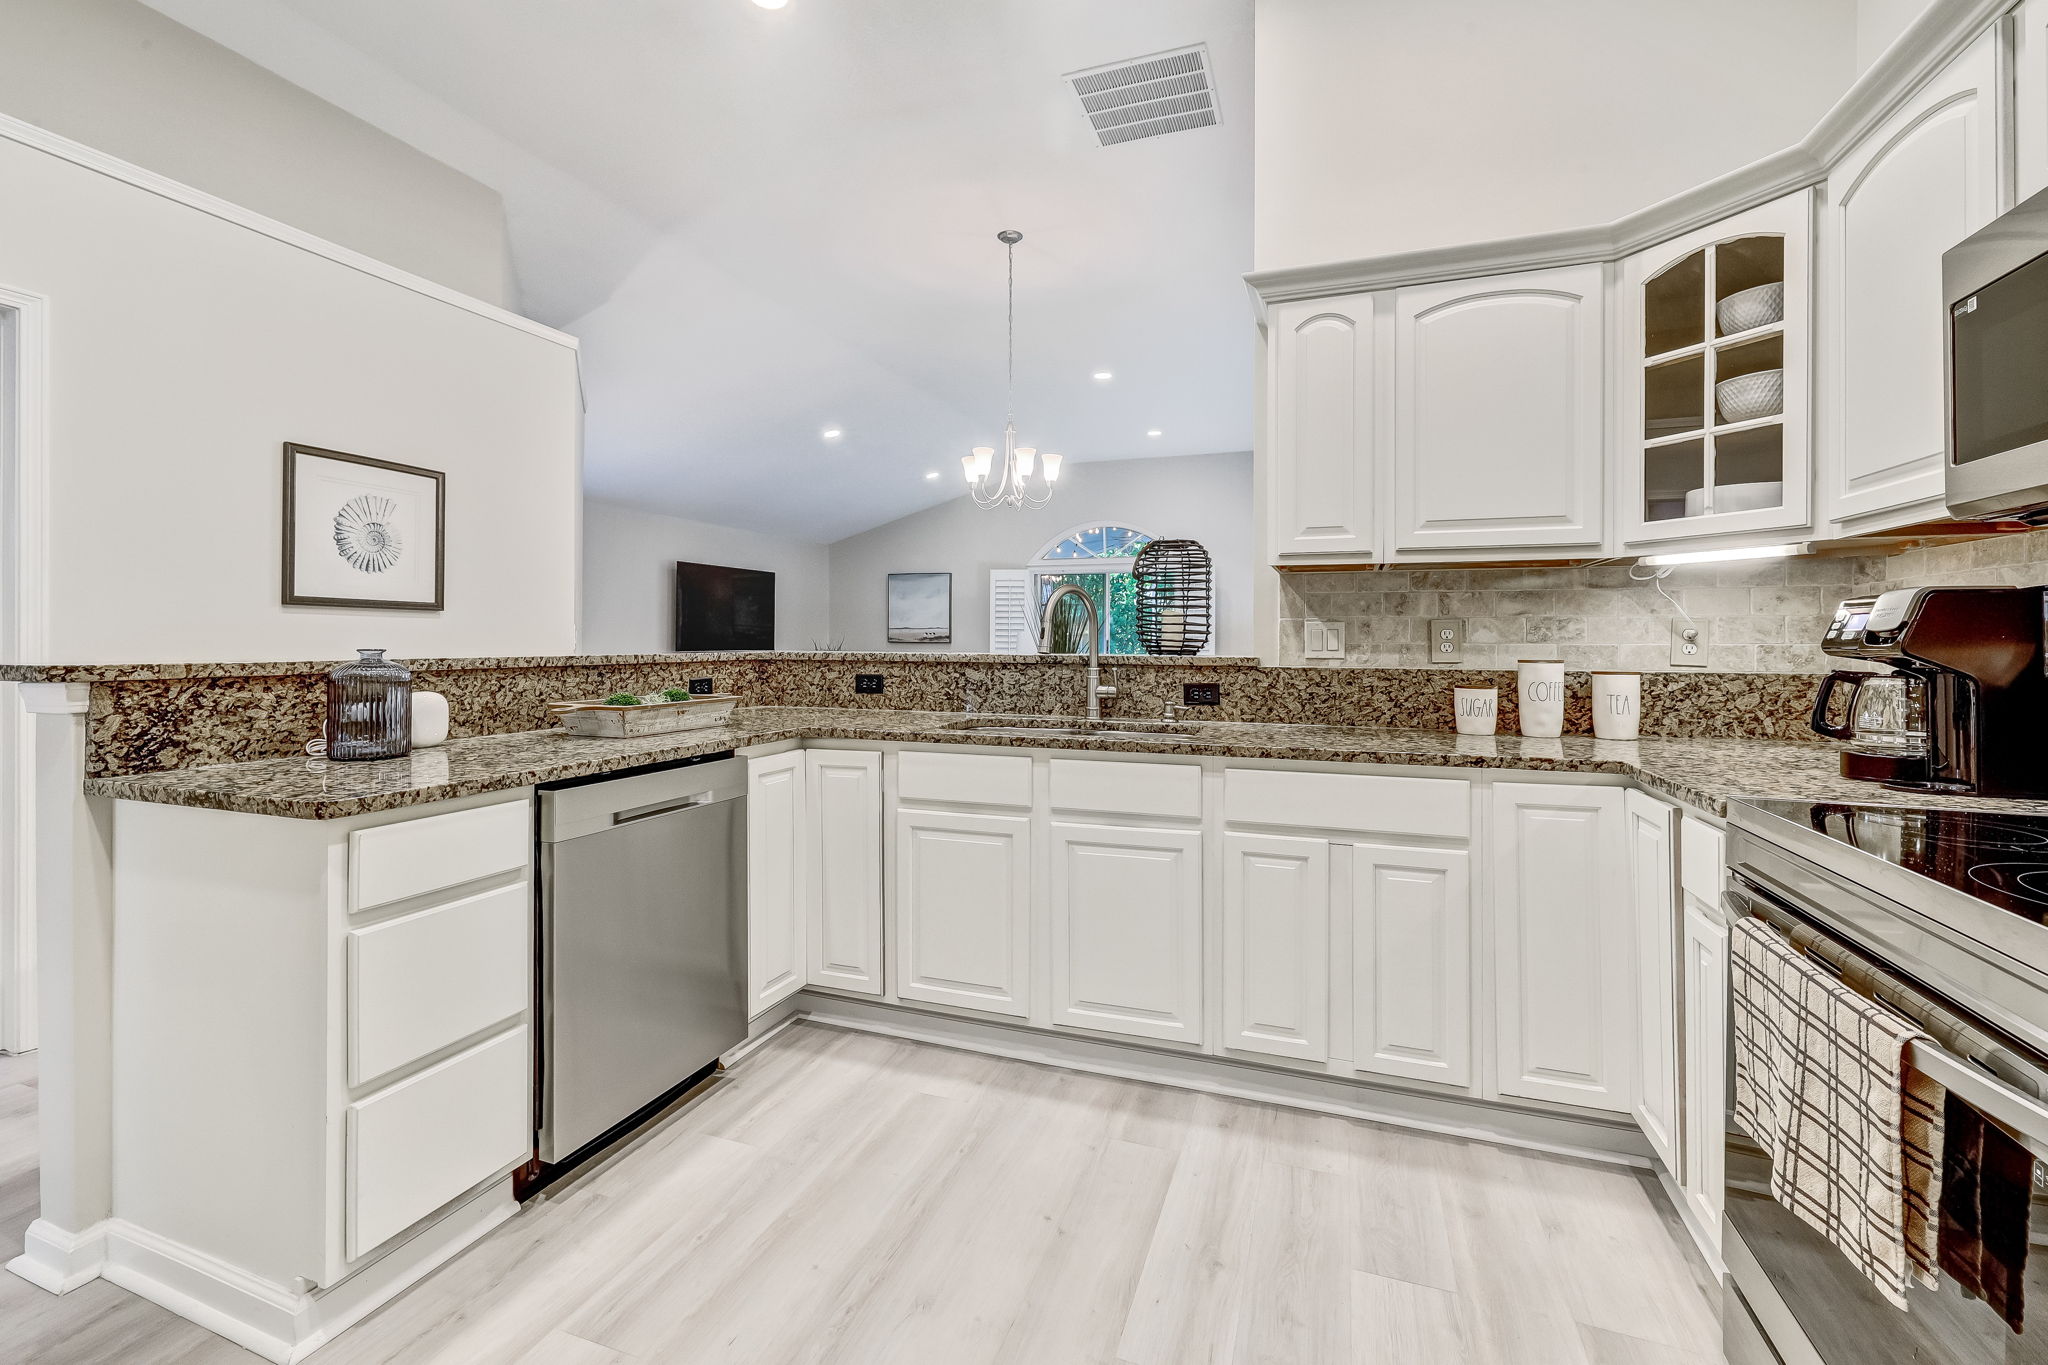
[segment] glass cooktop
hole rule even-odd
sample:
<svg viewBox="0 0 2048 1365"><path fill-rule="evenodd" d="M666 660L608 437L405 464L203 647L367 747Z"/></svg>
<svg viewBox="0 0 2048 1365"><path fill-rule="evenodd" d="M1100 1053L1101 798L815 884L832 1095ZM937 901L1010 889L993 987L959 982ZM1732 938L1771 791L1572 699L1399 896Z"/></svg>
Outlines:
<svg viewBox="0 0 2048 1365"><path fill-rule="evenodd" d="M1903 808L1820 802L1762 801L1752 803L1778 816L1804 825L1823 836L2026 919L2048 925L2048 815L1945 809Z"/></svg>

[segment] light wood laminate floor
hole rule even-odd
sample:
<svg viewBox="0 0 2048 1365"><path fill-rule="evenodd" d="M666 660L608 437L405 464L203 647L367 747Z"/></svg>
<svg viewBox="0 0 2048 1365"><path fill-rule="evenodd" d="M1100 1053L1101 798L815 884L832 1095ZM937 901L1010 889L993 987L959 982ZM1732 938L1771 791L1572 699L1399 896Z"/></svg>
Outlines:
<svg viewBox="0 0 2048 1365"><path fill-rule="evenodd" d="M1715 1289L1651 1179L1616 1168L797 1023L622 1152L531 1206L433 1277L312 1356L315 1365L397 1361L427 1365L732 1365L840 1362L850 1365L1191 1365L1195 1362L1373 1365L1701 1365L1720 1360ZM0 1273L0 1355L50 1365L222 1365L256 1358L101 1280L60 1299ZM34 1204L33 1059L0 1058L0 1254L14 1255Z"/></svg>

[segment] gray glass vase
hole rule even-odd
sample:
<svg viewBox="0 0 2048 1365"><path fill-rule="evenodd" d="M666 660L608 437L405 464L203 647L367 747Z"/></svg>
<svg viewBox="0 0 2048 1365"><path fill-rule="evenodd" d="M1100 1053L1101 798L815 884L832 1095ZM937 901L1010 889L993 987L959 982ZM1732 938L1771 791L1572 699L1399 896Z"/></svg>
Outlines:
<svg viewBox="0 0 2048 1365"><path fill-rule="evenodd" d="M345 761L372 760L406 756L411 750L411 670L401 663L384 659L384 649L358 649L359 659L337 666L327 675L325 736L327 758Z"/></svg>

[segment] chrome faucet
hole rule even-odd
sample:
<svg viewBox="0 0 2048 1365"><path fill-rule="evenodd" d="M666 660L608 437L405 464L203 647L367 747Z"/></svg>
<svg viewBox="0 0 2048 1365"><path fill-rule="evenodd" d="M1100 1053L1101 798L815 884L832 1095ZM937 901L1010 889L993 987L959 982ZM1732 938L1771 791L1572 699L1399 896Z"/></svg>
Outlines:
<svg viewBox="0 0 2048 1365"><path fill-rule="evenodd" d="M1093 601L1080 586L1069 583L1058 586L1050 596L1042 609L1039 648L1040 653L1050 653L1055 609L1064 598L1070 595L1079 598L1085 610L1088 635L1088 658L1086 682L1086 719L1098 722L1101 718L1100 702L1104 698L1113 698L1117 693L1116 687L1101 685L1100 677L1101 619Z"/></svg>

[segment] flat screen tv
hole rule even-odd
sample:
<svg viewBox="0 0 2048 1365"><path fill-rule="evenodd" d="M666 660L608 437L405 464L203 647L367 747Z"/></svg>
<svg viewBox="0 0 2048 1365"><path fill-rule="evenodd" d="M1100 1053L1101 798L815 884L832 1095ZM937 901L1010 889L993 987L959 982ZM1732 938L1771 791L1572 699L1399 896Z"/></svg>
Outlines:
<svg viewBox="0 0 2048 1365"><path fill-rule="evenodd" d="M684 562L676 562L676 650L681 651L716 650L769 650L774 648L774 576L772 572Z"/></svg>

